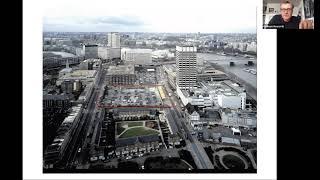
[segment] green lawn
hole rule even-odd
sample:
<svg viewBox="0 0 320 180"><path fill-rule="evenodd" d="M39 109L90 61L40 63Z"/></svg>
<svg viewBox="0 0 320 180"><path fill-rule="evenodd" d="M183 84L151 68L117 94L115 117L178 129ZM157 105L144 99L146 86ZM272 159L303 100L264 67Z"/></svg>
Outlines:
<svg viewBox="0 0 320 180"><path fill-rule="evenodd" d="M143 124L143 122L127 122L128 126L129 127L138 126L142 126Z"/></svg>
<svg viewBox="0 0 320 180"><path fill-rule="evenodd" d="M155 130L147 129L146 129L143 127L136 127L129 129L122 134L119 138L126 138L136 136L140 136L154 134L158 134L159 132Z"/></svg>
<svg viewBox="0 0 320 180"><path fill-rule="evenodd" d="M122 123L118 123L116 124L117 130L117 135L121 134L121 133L126 129L122 127L123 124Z"/></svg>

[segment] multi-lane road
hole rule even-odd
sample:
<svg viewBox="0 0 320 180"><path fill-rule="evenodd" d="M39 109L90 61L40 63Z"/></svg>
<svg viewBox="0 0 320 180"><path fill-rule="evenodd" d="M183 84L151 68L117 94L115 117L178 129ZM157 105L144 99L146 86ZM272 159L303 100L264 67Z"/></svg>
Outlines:
<svg viewBox="0 0 320 180"><path fill-rule="evenodd" d="M168 83L166 80L167 78L164 73L162 68L161 66L160 71L161 76L160 76L162 84L164 84L166 96L169 98L165 99L165 103L170 104L171 104L171 108L165 110L169 124L172 130L173 135L174 134L178 133L182 135L186 140L188 150L192 152L191 153L199 169L212 169L214 168L209 158L203 148L198 139L192 136L187 124L186 117L185 119L182 115L182 110L180 106L180 102L178 99L169 87ZM168 95L170 92L171 96Z"/></svg>
<svg viewBox="0 0 320 180"><path fill-rule="evenodd" d="M86 136L88 131L91 127L89 126L93 126L96 125L92 123L95 118L96 111L98 99L103 93L104 88L103 88L105 77L105 72L104 68L101 68L101 73L97 82L93 88L94 88L90 97L87 103L87 108L83 110L81 118L79 123L75 130L75 132L72 138L68 147L68 151L64 154L64 156L61 163L65 163L67 169L68 168L72 168L78 163L80 163L86 160L87 158L85 151L81 151L85 148ZM78 151L81 147L81 149L79 153Z"/></svg>

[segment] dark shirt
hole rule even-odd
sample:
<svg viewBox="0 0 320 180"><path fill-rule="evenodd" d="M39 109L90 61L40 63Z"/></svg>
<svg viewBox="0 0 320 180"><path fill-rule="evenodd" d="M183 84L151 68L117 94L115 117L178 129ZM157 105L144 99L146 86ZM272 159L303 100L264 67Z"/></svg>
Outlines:
<svg viewBox="0 0 320 180"><path fill-rule="evenodd" d="M277 28L293 29L299 29L299 24L301 19L300 17L292 16L289 22L285 22L282 18L281 15L274 15L272 19L270 20L268 25L270 26L274 25L275 26L283 26L281 27L268 27L271 28L275 28L279 29Z"/></svg>

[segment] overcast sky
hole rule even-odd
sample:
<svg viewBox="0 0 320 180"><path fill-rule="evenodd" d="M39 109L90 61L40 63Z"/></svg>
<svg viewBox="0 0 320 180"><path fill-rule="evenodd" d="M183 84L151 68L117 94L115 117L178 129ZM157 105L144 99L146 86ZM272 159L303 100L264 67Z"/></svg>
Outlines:
<svg viewBox="0 0 320 180"><path fill-rule="evenodd" d="M209 33L229 32L244 33L256 33L256 5L261 1L251 0L43 0L43 27L44 31L86 32L107 32L111 31L124 32L183 32L192 33L196 32Z"/></svg>

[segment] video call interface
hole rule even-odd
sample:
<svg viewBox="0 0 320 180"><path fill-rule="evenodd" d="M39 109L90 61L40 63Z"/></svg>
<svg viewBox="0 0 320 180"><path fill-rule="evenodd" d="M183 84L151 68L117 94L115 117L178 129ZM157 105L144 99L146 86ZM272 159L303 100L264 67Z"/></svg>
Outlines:
<svg viewBox="0 0 320 180"><path fill-rule="evenodd" d="M268 29L314 29L315 23L314 11L315 7L314 4L314 0L290 0L292 1L284 0L263 0L263 28Z"/></svg>

